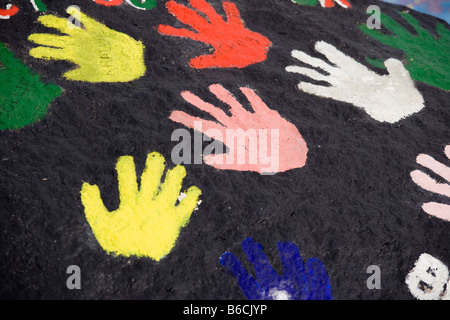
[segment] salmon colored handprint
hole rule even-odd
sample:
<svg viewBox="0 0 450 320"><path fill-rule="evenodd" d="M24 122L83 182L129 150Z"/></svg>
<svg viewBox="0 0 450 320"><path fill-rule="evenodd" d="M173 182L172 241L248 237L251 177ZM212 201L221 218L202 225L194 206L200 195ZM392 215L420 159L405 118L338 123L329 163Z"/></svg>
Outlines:
<svg viewBox="0 0 450 320"><path fill-rule="evenodd" d="M217 83L209 87L210 91L221 101L230 107L231 116L227 115L223 110L212 105L187 90L181 94L184 99L215 118L217 122L192 116L182 111L173 111L170 116L171 120L182 124L188 127L201 132L214 140L223 142L228 148L228 153L204 155L205 163L221 170L253 171L263 174L272 174L302 167L306 164L308 149L306 143L296 127L281 116L277 111L270 109L252 89L244 87L240 88L241 92L245 95L252 107L254 112L250 112L244 109L231 93Z"/></svg>

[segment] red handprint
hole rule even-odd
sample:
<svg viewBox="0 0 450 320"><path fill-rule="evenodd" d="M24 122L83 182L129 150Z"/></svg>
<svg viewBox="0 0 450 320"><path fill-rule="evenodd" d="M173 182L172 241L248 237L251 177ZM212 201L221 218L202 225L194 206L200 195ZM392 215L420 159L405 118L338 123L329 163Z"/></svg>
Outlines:
<svg viewBox="0 0 450 320"><path fill-rule="evenodd" d="M8 19L13 16L17 14L19 12L19 8L18 7L14 5L8 4L6 7L6 9L0 9L0 19Z"/></svg>
<svg viewBox="0 0 450 320"><path fill-rule="evenodd" d="M123 0L94 0L97 4L107 6L117 6L122 4Z"/></svg>
<svg viewBox="0 0 450 320"><path fill-rule="evenodd" d="M213 7L204 0L189 0L191 5L196 11L172 0L166 3L167 10L181 22L192 27L196 32L181 27L181 29L166 25L162 25L158 26L158 30L161 34L188 38L206 43L212 46L215 50L212 54L204 55L191 59L190 66L197 69L218 67L219 68L226 68L233 67L242 68L252 64L264 61L267 57L267 52L272 43L265 36L247 29L241 19L239 10L234 3L225 1L222 5L226 15L226 21L215 11ZM207 19L198 13L199 12L205 15Z"/></svg>
<svg viewBox="0 0 450 320"><path fill-rule="evenodd" d="M341 6L345 8L347 8L351 7L351 5L348 1L344 0L320 0L322 7L334 7L334 1L335 1Z"/></svg>
<svg viewBox="0 0 450 320"><path fill-rule="evenodd" d="M273 174L304 166L306 162L308 149L306 143L296 127L285 119L281 117L279 113L269 108L263 101L252 89L244 87L239 88L247 98L255 112L250 112L244 109L231 93L217 83L209 87L210 91L221 101L230 106L231 117L227 115L222 109L215 107L188 91L182 92L182 97L188 102L194 105L199 109L213 116L218 122L207 120L189 115L182 111L173 111L170 116L171 120L177 122L201 132L206 136L224 143L229 149L228 153L204 155L205 163L221 170L253 171L263 174Z"/></svg>

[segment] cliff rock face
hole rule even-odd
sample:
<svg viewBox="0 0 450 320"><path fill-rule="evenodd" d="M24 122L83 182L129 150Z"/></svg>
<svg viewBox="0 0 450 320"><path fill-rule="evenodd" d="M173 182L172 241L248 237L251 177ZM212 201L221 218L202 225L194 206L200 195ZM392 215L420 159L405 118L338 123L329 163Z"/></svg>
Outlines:
<svg viewBox="0 0 450 320"><path fill-rule="evenodd" d="M225 300L285 298L298 299L419 299L444 297L450 261L450 146L450 71L449 67L450 27L445 21L404 7L375 0L342 1L270 0L80 1L35 1L0 6L0 177L0 297L4 299L141 299L152 300L195 299ZM81 271L81 289L70 287L78 282L67 270ZM436 266L431 276L427 266Z"/></svg>

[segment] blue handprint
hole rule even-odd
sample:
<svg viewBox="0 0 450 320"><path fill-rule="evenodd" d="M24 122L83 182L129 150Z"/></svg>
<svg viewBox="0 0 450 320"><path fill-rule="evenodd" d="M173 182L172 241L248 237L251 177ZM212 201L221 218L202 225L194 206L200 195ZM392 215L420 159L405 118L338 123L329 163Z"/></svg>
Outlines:
<svg viewBox="0 0 450 320"><path fill-rule="evenodd" d="M246 238L242 243L242 248L248 258L249 262L253 264L257 280L250 274L246 270L235 256L229 252L224 253L220 258L221 264L234 274L247 299L252 300L280 300L284 299L295 300L331 300L331 292L329 276L322 263L318 259L312 258L307 261L305 265L295 244L288 242L278 242L278 248L285 273L281 276L275 272L268 259L263 252L261 246L250 238Z"/></svg>

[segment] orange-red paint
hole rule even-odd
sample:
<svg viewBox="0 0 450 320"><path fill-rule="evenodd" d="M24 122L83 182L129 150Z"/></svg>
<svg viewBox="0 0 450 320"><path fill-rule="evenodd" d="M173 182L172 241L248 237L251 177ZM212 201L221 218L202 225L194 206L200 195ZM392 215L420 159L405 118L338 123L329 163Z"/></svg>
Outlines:
<svg viewBox="0 0 450 320"><path fill-rule="evenodd" d="M122 4L123 0L94 0L97 4L105 6L118 6Z"/></svg>
<svg viewBox="0 0 450 320"><path fill-rule="evenodd" d="M180 37L184 37L209 44L215 49L213 53L196 57L191 60L189 64L194 68L226 68L233 67L242 68L252 64L264 61L267 57L267 53L269 48L272 44L269 39L262 35L246 28L241 18L239 10L234 3L227 1L223 2L223 8L226 15L226 21L215 11L213 7L204 0L189 0L190 4L194 10L172 0L165 4L169 12L173 15L181 22L193 28L196 32L182 28L176 28L166 25L159 25L158 30L161 34Z"/></svg>
<svg viewBox="0 0 450 320"><path fill-rule="evenodd" d="M334 3L335 0L324 0L324 6L327 7L334 7L335 4ZM351 5L348 1L344 0L337 0L342 6L347 7L351 7Z"/></svg>
<svg viewBox="0 0 450 320"><path fill-rule="evenodd" d="M15 15L20 11L18 7L14 5L13 5L8 9L0 9L0 16L4 16L4 17L8 16L11 17Z"/></svg>

